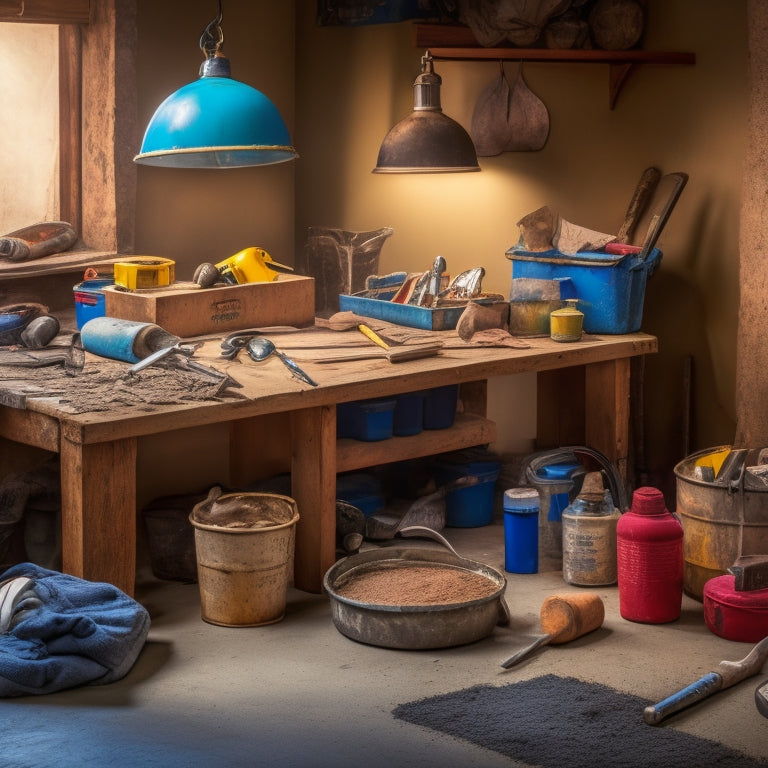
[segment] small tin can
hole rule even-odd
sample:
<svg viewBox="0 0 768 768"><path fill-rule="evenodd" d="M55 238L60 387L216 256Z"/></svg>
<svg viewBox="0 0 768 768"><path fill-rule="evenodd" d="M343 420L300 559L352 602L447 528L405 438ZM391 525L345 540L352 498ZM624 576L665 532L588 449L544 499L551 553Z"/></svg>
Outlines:
<svg viewBox="0 0 768 768"><path fill-rule="evenodd" d="M560 342L572 342L581 340L584 314L577 307L578 299L565 299L565 307L553 311L550 315L550 335L552 340Z"/></svg>

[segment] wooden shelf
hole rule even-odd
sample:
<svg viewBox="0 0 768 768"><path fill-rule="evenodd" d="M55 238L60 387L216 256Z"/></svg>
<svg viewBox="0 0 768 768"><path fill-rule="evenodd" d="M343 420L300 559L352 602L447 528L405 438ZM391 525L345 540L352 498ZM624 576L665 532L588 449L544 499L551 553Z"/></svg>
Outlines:
<svg viewBox="0 0 768 768"><path fill-rule="evenodd" d="M609 108L613 109L622 86L633 68L642 64L656 64L676 66L695 64L695 54L686 52L660 52L634 49L619 51L592 49L557 50L542 48L533 49L509 47L485 48L478 45L468 27L445 25L415 24L415 46L429 50L435 60L494 61L499 60L559 63L596 63L609 65Z"/></svg>
<svg viewBox="0 0 768 768"><path fill-rule="evenodd" d="M54 254L35 260L19 262L0 262L0 281L49 275L76 273L82 273L88 267L111 264L125 257L119 257L115 252L107 252L87 250L77 251L73 250L58 254Z"/></svg>
<svg viewBox="0 0 768 768"><path fill-rule="evenodd" d="M441 430L425 430L416 435L405 437L393 437L383 441L367 442L349 439L341 439L337 440L336 458L337 472L349 471L404 460L408 460L490 443L496 440L496 426L494 422L475 414L458 414L452 427Z"/></svg>

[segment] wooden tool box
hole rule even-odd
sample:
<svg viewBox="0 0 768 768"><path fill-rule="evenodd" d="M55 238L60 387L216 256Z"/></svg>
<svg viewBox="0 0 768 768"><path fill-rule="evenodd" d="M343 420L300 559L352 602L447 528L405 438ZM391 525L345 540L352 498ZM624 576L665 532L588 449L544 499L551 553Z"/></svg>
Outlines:
<svg viewBox="0 0 768 768"><path fill-rule="evenodd" d="M287 325L300 327L314 324L314 279L310 277L281 274L274 282L256 283L208 288L193 288L173 287L134 291L104 290L106 316L130 320L155 323L170 333L185 338L216 333L224 333L253 327Z"/></svg>

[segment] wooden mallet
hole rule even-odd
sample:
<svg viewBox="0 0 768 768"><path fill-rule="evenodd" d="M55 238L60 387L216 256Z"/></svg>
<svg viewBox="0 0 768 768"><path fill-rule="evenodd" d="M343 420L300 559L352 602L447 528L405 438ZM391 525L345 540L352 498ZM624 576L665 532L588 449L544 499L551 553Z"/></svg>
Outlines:
<svg viewBox="0 0 768 768"><path fill-rule="evenodd" d="M563 644L578 638L602 626L605 614L604 605L600 597L593 593L582 592L570 594L548 596L542 605L540 613L541 627L544 634L500 664L504 668L509 668L521 661L542 645L549 644Z"/></svg>

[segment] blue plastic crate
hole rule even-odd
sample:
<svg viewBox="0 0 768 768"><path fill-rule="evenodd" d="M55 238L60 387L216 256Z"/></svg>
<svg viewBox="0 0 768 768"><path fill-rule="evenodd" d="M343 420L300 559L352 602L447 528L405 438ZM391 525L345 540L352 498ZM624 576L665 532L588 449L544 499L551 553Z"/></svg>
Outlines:
<svg viewBox="0 0 768 768"><path fill-rule="evenodd" d="M512 278L527 278L555 279L568 277L573 281L579 301L578 309L584 313L583 330L588 333L619 334L637 332L641 326L646 284L647 279L657 269L662 257L660 249L653 249L646 259L641 260L638 253L621 256L600 252L581 252L571 257L554 250L538 253L528 252L515 246L505 253L512 262Z"/></svg>
<svg viewBox="0 0 768 768"><path fill-rule="evenodd" d="M398 436L411 436L421 433L423 429L425 392L421 391L401 394L396 397L393 420L393 435Z"/></svg>
<svg viewBox="0 0 768 768"><path fill-rule="evenodd" d="M455 385L447 385L426 390L424 402L423 428L429 430L447 429L453 425L457 408L459 387Z"/></svg>
<svg viewBox="0 0 768 768"><path fill-rule="evenodd" d="M341 403L337 405L337 438L351 438L363 441L379 441L393 437L395 398L379 398L377 399L355 401L347 403Z"/></svg>

